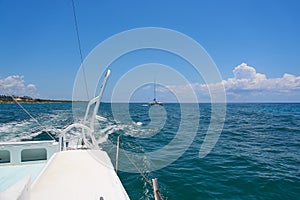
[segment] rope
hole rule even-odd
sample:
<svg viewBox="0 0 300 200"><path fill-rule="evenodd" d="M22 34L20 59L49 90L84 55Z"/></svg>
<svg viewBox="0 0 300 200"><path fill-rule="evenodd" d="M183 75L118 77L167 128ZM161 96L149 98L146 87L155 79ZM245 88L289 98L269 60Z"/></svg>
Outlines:
<svg viewBox="0 0 300 200"><path fill-rule="evenodd" d="M137 166L129 157L127 153L124 151L125 156L126 156L131 163L141 175L152 188L153 188L153 184L152 183L146 176Z"/></svg>
<svg viewBox="0 0 300 200"><path fill-rule="evenodd" d="M40 126L43 127L40 122L27 111L10 93L3 88L5 87L2 87L2 91L3 89L4 93L7 93L20 108L32 119ZM50 132L46 131L45 131L47 134L51 139L56 141L56 139L52 136Z"/></svg>
<svg viewBox="0 0 300 200"><path fill-rule="evenodd" d="M146 176L138 167L130 158L126 152L127 151L123 151L126 157L127 157L130 162L140 174L145 180L152 188L154 190L153 184L152 183ZM159 193L158 194L160 199L163 200L164 200L164 199L161 194L159 190L155 192Z"/></svg>
<svg viewBox="0 0 300 200"><path fill-rule="evenodd" d="M83 58L81 44L79 33L78 23L77 20L75 7L74 0L72 0L73 15L74 19L75 26L77 37L78 46L79 50L81 63L82 67L83 74L84 76L84 80L86 92L87 98L89 99L88 89L87 84L86 78L85 71L83 63Z"/></svg>

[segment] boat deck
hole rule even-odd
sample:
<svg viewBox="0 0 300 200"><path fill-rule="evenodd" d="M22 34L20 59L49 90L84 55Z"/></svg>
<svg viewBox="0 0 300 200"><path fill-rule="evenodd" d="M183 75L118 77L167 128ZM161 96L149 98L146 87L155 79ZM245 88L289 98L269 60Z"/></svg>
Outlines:
<svg viewBox="0 0 300 200"><path fill-rule="evenodd" d="M39 163L28 163L17 165L11 165L1 166L0 175L0 193L4 191L8 188L13 185L20 180L24 179L26 177L30 177L31 180L34 180L42 170L46 163L47 162L41 162Z"/></svg>
<svg viewBox="0 0 300 200"><path fill-rule="evenodd" d="M129 199L129 198L118 177L106 152L99 150L70 150L68 151L63 151L56 154L54 156L48 163L44 170L32 185L30 193L30 199L36 200L45 199L43 200L52 199L104 199L102 200L111 199Z"/></svg>

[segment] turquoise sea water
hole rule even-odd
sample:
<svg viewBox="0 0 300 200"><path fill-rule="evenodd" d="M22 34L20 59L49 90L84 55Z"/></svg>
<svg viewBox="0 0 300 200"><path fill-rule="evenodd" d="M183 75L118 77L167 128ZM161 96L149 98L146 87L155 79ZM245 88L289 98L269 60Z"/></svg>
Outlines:
<svg viewBox="0 0 300 200"><path fill-rule="evenodd" d="M210 122L210 104L188 104L189 109L194 109L196 105L200 110L199 127L196 136L185 152L176 161L161 169L154 171L149 170L156 162L146 157L142 160L133 160L148 179L156 177L159 179L159 186L164 199L299 199L300 193L300 104L282 104L256 103L252 104L228 104L224 128L216 145L208 156L199 159L199 150ZM109 154L114 164L115 158L115 147L117 136L121 134L121 148L130 152L146 153L155 151L167 145L177 134L182 116L180 112L180 104L165 104L164 107L152 108L138 103L129 105L129 112L133 122L142 122L141 126L137 125L131 121L123 121L115 118L111 110L111 104L102 104L98 114L108 119L97 124L100 144ZM57 137L58 130L62 129L73 122L72 103L44 103L40 104L21 104L39 121L42 127L33 120L16 104L0 104L0 141L13 141L49 139L46 131ZM139 173L131 173L120 171L119 176L131 199L153 199L152 190L149 185ZM165 114L165 120L160 130L161 123L152 124L150 115L161 114ZM124 155L120 160L120 168L135 168ZM127 104L119 104L119 115L126 114L123 108ZM191 119L195 118L192 113L187 116ZM84 105L77 104L78 108L84 108ZM180 142L177 148L182 148ZM189 128L187 124L187 138ZM169 152L171 157L173 152Z"/></svg>

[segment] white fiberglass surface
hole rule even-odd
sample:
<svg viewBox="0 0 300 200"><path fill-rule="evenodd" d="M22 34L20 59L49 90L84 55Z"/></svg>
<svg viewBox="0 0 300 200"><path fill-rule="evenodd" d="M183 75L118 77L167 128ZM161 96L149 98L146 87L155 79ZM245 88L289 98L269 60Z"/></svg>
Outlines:
<svg viewBox="0 0 300 200"><path fill-rule="evenodd" d="M18 165L12 165L0 166L0 192L2 192L4 191L15 183L24 178L28 176L30 176L32 181L36 178L43 168L46 162L42 162L44 163L34 163Z"/></svg>

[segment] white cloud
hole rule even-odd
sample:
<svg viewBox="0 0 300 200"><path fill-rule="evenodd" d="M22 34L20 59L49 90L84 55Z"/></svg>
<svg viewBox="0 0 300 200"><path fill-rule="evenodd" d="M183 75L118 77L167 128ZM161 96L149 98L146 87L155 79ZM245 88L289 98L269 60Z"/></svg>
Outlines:
<svg viewBox="0 0 300 200"><path fill-rule="evenodd" d="M252 93L263 92L269 92L278 94L283 93L290 93L300 89L300 76L297 76L289 74L284 74L283 77L277 78L272 78L268 79L265 74L257 73L254 67L248 66L245 62L236 67L233 71L234 77L223 81L225 87L227 92L239 93L243 91L254 92Z"/></svg>
<svg viewBox="0 0 300 200"><path fill-rule="evenodd" d="M225 89L227 98L230 102L231 100L236 101L288 101L300 101L300 76L297 76L290 74L285 73L282 77L276 78L269 78L264 74L256 72L255 68L246 64L247 63L243 63L234 68L233 73L233 77L218 83L210 84L206 84L194 83L190 84L194 89L199 96L209 96L208 86L210 89L210 93L217 93L223 84ZM186 86L182 85L173 86L175 85L170 85L165 87L179 92L184 93Z"/></svg>
<svg viewBox="0 0 300 200"><path fill-rule="evenodd" d="M33 96L35 95L36 87L34 84L30 84L26 85L24 80L24 76L14 75L10 76L9 76L3 79L0 79L0 88L2 93L7 95L28 96Z"/></svg>
<svg viewBox="0 0 300 200"><path fill-rule="evenodd" d="M36 86L33 84L28 84L27 87L28 90L35 91L36 90Z"/></svg>

